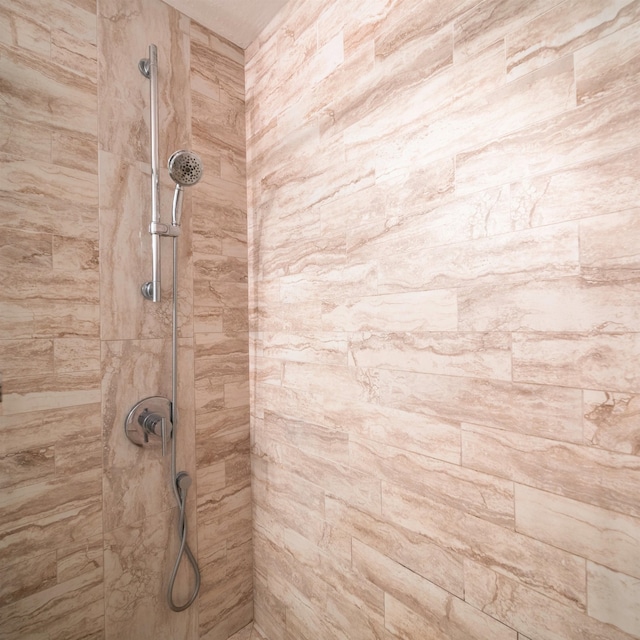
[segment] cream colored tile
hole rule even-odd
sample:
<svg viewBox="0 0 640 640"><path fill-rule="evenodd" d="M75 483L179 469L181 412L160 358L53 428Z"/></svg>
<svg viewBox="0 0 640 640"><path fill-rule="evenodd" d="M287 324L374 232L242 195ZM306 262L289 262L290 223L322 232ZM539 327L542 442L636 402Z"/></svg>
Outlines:
<svg viewBox="0 0 640 640"><path fill-rule="evenodd" d="M640 576L640 558L637 553L638 543L640 539L640 519L627 516L597 507L521 485L516 485L516 528L519 532L581 556L605 566L638 577Z"/></svg>
<svg viewBox="0 0 640 640"><path fill-rule="evenodd" d="M553 172L575 164L593 162L598 158L623 152L631 147L627 131L639 125L640 111L635 106L639 88L634 86L590 104L568 111L539 124L535 124L457 155L456 160L456 189L462 192L488 188L497 185L521 180L526 177Z"/></svg>
<svg viewBox="0 0 640 640"><path fill-rule="evenodd" d="M457 326L457 308L455 292L449 290L423 291L349 298L343 301L328 301L322 303L322 325L324 330L333 331L442 331L454 330Z"/></svg>
<svg viewBox="0 0 640 640"><path fill-rule="evenodd" d="M244 333L233 333L229 334L217 333L197 333L195 337L195 376L197 380L204 377L222 382L241 380L247 377L249 364L248 351L248 335Z"/></svg>
<svg viewBox="0 0 640 640"><path fill-rule="evenodd" d="M294 334L288 333L265 333L263 339L263 356L276 359L324 364L330 364L343 365L347 364L347 340L343 337L328 332L326 333L298 333Z"/></svg>
<svg viewBox="0 0 640 640"><path fill-rule="evenodd" d="M440 420L459 423L481 421L488 426L573 442L582 442L582 407L581 392L577 389L569 389L544 385L529 385L501 381L386 370L375 371L380 404L400 410L413 412Z"/></svg>
<svg viewBox="0 0 640 640"><path fill-rule="evenodd" d="M605 389L632 393L640 391L640 377L632 364L640 352L640 337L636 334L611 334L607 335L561 334L521 334L514 336L512 349L513 355L513 379L520 382L552 384L569 387Z"/></svg>
<svg viewBox="0 0 640 640"><path fill-rule="evenodd" d="M464 466L596 506L636 517L640 516L640 505L636 493L632 489L640 471L640 461L638 457L605 451L592 447L582 446L477 426L465 425L462 432L463 451L461 460ZM584 475L584 469L589 469L589 475Z"/></svg>
<svg viewBox="0 0 640 640"><path fill-rule="evenodd" d="M385 591L385 618L386 628L402 637L413 638L424 632L430 637L459 638L515 639L515 633L469 606L465 602L390 559L380 552L354 540L353 547L354 551L353 564L358 572Z"/></svg>
<svg viewBox="0 0 640 640"><path fill-rule="evenodd" d="M588 276L538 280L504 285L469 286L458 290L459 329L463 331L499 331L538 332L619 333L627 331L635 331L640 321L638 306L635 301L640 295L628 282L613 281L605 282L593 282L592 278ZM628 270L626 278L630 277L632 272ZM607 272L596 267L601 274Z"/></svg>
<svg viewBox="0 0 640 640"><path fill-rule="evenodd" d="M529 22L520 26L507 36L507 68L510 78L518 77L579 49L620 29L638 19L639 15L637 4L632 0L616 0L608 5L561 3Z"/></svg>
<svg viewBox="0 0 640 640"><path fill-rule="evenodd" d="M637 249L640 238L640 209L634 209L626 212L585 220L580 223L581 262L582 270L586 277L595 282L621 282L626 284L629 280L635 279L640 268L640 254ZM635 289L631 288L632 294Z"/></svg>
<svg viewBox="0 0 640 640"><path fill-rule="evenodd" d="M97 48L95 43L84 40L70 34L66 31L56 29L51 31L51 57L52 61L57 63L89 78L95 81L97 76Z"/></svg>
<svg viewBox="0 0 640 640"><path fill-rule="evenodd" d="M424 536L433 543L461 558L482 559L487 566L575 609L584 611L587 605L585 583L586 572L584 559L461 511L450 505L432 500L427 496L409 491L398 486L383 484L382 498L383 508L383 517Z"/></svg>
<svg viewBox="0 0 640 640"><path fill-rule="evenodd" d="M26 449L20 452L6 455L1 457L0 486L4 489L38 483L45 479L52 478L55 474L54 446L35 449Z"/></svg>
<svg viewBox="0 0 640 640"><path fill-rule="evenodd" d="M469 471L458 466L369 441L350 437L349 452L350 467L381 479L385 482L397 485L419 494L424 492L429 498L510 529L515 527L513 483L479 473Z"/></svg>
<svg viewBox="0 0 640 640"><path fill-rule="evenodd" d="M102 536L96 536L86 540L82 540L57 551L57 579L59 583L90 573L103 567L103 553L104 553Z"/></svg>
<svg viewBox="0 0 640 640"><path fill-rule="evenodd" d="M55 370L59 372L86 371L100 371L100 341L87 339L73 338L60 338L53 341L54 349L53 353Z"/></svg>
<svg viewBox="0 0 640 640"><path fill-rule="evenodd" d="M640 634L640 585L637 578L633 578L622 573L617 573L605 567L589 562L588 567L587 587L589 600L588 614L603 622L608 623L636 637Z"/></svg>
<svg viewBox="0 0 640 640"><path fill-rule="evenodd" d="M33 339L29 340L0 340L0 359L2 363L2 372L5 377L10 378L26 377L37 373L35 372L52 374L54 369L53 364L53 353L54 341L47 339Z"/></svg>
<svg viewBox="0 0 640 640"><path fill-rule="evenodd" d="M603 637L609 640L632 640L633 637L580 611L564 605L551 598L546 597L509 578L494 572L481 564L465 560L465 598L472 605L485 613L524 634L528 637L544 640L559 640Z"/></svg>
<svg viewBox="0 0 640 640"><path fill-rule="evenodd" d="M213 413L209 413L196 417L196 436L198 445L196 456L198 467L212 464L233 455L244 454L248 460L249 452L249 410L247 406L231 409L227 409Z"/></svg>
<svg viewBox="0 0 640 640"><path fill-rule="evenodd" d="M584 434L586 441L604 449L630 454L640 455L640 422L638 418L638 409L639 399L637 395L594 391L583 391L584 413Z"/></svg>
<svg viewBox="0 0 640 640"><path fill-rule="evenodd" d="M502 333L480 334L423 333L414 332L408 333L374 334L353 334L349 336L349 363L362 368L379 368L458 376L459 375L507 380L511 380L511 336Z"/></svg>
<svg viewBox="0 0 640 640"><path fill-rule="evenodd" d="M4 564L2 585L0 583L0 607L19 601L24 598L49 588L56 584L56 552L40 553L40 554L30 558L23 558L15 562L8 561Z"/></svg>
<svg viewBox="0 0 640 640"><path fill-rule="evenodd" d="M0 27L0 42L4 45L18 49L22 49L41 56L47 60L50 56L51 49L50 42L50 30L45 24L39 24L28 15L21 15L14 5L12 12L9 6L1 8L2 20L2 27Z"/></svg>

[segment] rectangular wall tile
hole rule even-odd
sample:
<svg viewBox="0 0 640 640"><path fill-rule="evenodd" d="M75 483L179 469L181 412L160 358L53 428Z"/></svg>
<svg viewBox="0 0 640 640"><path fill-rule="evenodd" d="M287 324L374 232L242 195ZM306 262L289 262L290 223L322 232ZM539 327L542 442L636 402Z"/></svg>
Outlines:
<svg viewBox="0 0 640 640"><path fill-rule="evenodd" d="M639 399L637 395L592 391L585 391L583 395L584 411L584 435L586 441L607 450L638 455L640 451L640 425L637 420L637 414Z"/></svg>

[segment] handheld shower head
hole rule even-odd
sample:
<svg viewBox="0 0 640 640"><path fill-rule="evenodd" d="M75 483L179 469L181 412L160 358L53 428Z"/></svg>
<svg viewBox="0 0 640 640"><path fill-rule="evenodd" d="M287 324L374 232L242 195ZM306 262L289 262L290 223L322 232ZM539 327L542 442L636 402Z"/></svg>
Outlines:
<svg viewBox="0 0 640 640"><path fill-rule="evenodd" d="M203 171L203 167L201 159L194 152L186 150L180 150L173 153L169 159L168 166L170 176L174 182L182 187L191 186L195 184L201 179Z"/></svg>
<svg viewBox="0 0 640 640"><path fill-rule="evenodd" d="M171 155L168 162L168 168L171 179L176 183L173 202L172 217L172 224L175 228L180 225L182 198L182 191L184 187L194 185L201 179L203 172L203 167L202 162L198 155L191 151L185 150L178 150Z"/></svg>

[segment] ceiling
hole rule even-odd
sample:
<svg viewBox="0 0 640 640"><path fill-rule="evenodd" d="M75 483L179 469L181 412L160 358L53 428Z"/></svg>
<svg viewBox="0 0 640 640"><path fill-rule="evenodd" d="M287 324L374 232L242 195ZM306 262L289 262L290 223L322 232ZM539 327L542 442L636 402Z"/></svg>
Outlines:
<svg viewBox="0 0 640 640"><path fill-rule="evenodd" d="M285 4L288 0L165 0L172 6L209 29L229 40L243 49L247 47Z"/></svg>

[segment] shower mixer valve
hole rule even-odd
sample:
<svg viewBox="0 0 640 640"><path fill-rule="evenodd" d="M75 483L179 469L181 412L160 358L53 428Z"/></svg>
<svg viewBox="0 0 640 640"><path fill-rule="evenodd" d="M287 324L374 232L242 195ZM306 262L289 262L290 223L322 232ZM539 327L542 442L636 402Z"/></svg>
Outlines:
<svg viewBox="0 0 640 640"><path fill-rule="evenodd" d="M134 405L125 419L124 427L126 436L137 446L143 446L149 442L149 436L161 438L162 444L162 456L166 454L167 446L172 436L172 426L171 421L172 407L170 399L160 396L154 396L143 399Z"/></svg>

